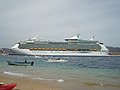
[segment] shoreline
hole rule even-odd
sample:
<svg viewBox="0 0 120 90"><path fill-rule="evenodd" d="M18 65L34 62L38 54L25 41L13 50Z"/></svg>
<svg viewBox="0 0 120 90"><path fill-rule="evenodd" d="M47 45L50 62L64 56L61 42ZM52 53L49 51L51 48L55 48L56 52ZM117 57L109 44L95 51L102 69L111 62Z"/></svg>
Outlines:
<svg viewBox="0 0 120 90"><path fill-rule="evenodd" d="M0 73L0 82L4 82L4 84L11 83L15 83L18 85L12 90L75 90L73 89L78 90L119 90L120 88L120 86L117 86L117 87L114 85L100 85L97 83L88 82L79 84L79 87L75 85L76 86L73 86L74 82L72 85L72 83L68 85L69 84L63 83L64 84L60 83L50 82L48 81L32 79L26 77L22 77L10 75L5 74L1 72Z"/></svg>
<svg viewBox="0 0 120 90"><path fill-rule="evenodd" d="M4 82L4 84L12 83L16 83L18 85L12 90L63 90L58 87L45 81L35 80L24 77L20 77L9 75L4 74L0 72L0 82Z"/></svg>

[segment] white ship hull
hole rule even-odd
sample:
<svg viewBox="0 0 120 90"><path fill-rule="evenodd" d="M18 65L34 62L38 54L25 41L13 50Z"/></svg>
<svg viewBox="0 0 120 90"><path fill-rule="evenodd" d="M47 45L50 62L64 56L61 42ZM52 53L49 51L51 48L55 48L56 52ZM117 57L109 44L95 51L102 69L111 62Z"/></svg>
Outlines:
<svg viewBox="0 0 120 90"><path fill-rule="evenodd" d="M82 51L40 51L34 50L24 49L20 49L18 48L19 44L16 44L15 46L11 48L12 53L9 54L16 55L34 55L35 56L39 55L42 56L40 55L47 56L108 56L108 53L106 52L101 52L103 51L99 52L85 51L80 52Z"/></svg>
<svg viewBox="0 0 120 90"><path fill-rule="evenodd" d="M22 50L17 50L19 51L16 50L12 52L15 52L10 54L13 55L29 55L40 56L38 55L42 56L40 55L47 56L108 56L108 54L104 52L77 52L73 51L75 52L69 51L61 51L63 52L59 51L36 51Z"/></svg>

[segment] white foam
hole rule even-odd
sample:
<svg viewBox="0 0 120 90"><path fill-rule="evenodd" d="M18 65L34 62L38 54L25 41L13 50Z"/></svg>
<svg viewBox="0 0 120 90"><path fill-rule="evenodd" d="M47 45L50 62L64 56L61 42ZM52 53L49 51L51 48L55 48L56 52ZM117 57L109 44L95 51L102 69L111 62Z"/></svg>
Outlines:
<svg viewBox="0 0 120 90"><path fill-rule="evenodd" d="M31 78L34 79L39 80L52 81L56 81L60 83L64 82L64 80L62 79L52 79L40 78Z"/></svg>
<svg viewBox="0 0 120 90"><path fill-rule="evenodd" d="M16 73L4 71L3 73L6 74L16 76L23 77L27 77L32 79L39 80L52 81L58 81L56 82L61 83L65 81L62 79L53 79L41 78L40 77L36 78L32 78L31 75L28 75L20 73Z"/></svg>
<svg viewBox="0 0 120 90"><path fill-rule="evenodd" d="M31 79L41 80L52 81L54 81L54 79L50 79L42 78L33 78Z"/></svg>
<svg viewBox="0 0 120 90"><path fill-rule="evenodd" d="M62 79L57 79L59 80L55 80L60 83L64 82L64 80Z"/></svg>
<svg viewBox="0 0 120 90"><path fill-rule="evenodd" d="M20 73L16 73L4 71L3 73L5 74L17 76L22 77L27 77L31 75L28 75Z"/></svg>

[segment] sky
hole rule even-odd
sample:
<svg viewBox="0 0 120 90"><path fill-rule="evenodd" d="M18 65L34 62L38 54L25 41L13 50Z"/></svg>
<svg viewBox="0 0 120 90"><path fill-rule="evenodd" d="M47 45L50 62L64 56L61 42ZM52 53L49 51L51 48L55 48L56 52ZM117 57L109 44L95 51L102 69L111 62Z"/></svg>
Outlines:
<svg viewBox="0 0 120 90"><path fill-rule="evenodd" d="M120 0L0 0L0 48L2 48L11 47L17 43L17 41L24 40L31 38L35 37L36 36L41 39L53 41L64 41L64 37L65 38L71 37L77 34L80 34L80 38L85 39L87 39L93 36L95 37L95 40L102 42L107 46L120 47Z"/></svg>

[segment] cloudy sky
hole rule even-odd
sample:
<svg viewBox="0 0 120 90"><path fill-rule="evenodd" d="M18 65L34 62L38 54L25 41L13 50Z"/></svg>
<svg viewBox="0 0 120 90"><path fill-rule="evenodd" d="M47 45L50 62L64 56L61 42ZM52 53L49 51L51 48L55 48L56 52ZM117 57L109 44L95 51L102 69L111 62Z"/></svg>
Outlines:
<svg viewBox="0 0 120 90"><path fill-rule="evenodd" d="M95 35L95 39L98 40L108 46L111 46L120 47L120 0L0 0L0 47L11 47L15 44L20 40L24 40L30 38L31 38L37 35L38 37L46 40L57 41L64 41L64 38L73 36L77 34L78 34L82 35L79 37L87 39Z"/></svg>

